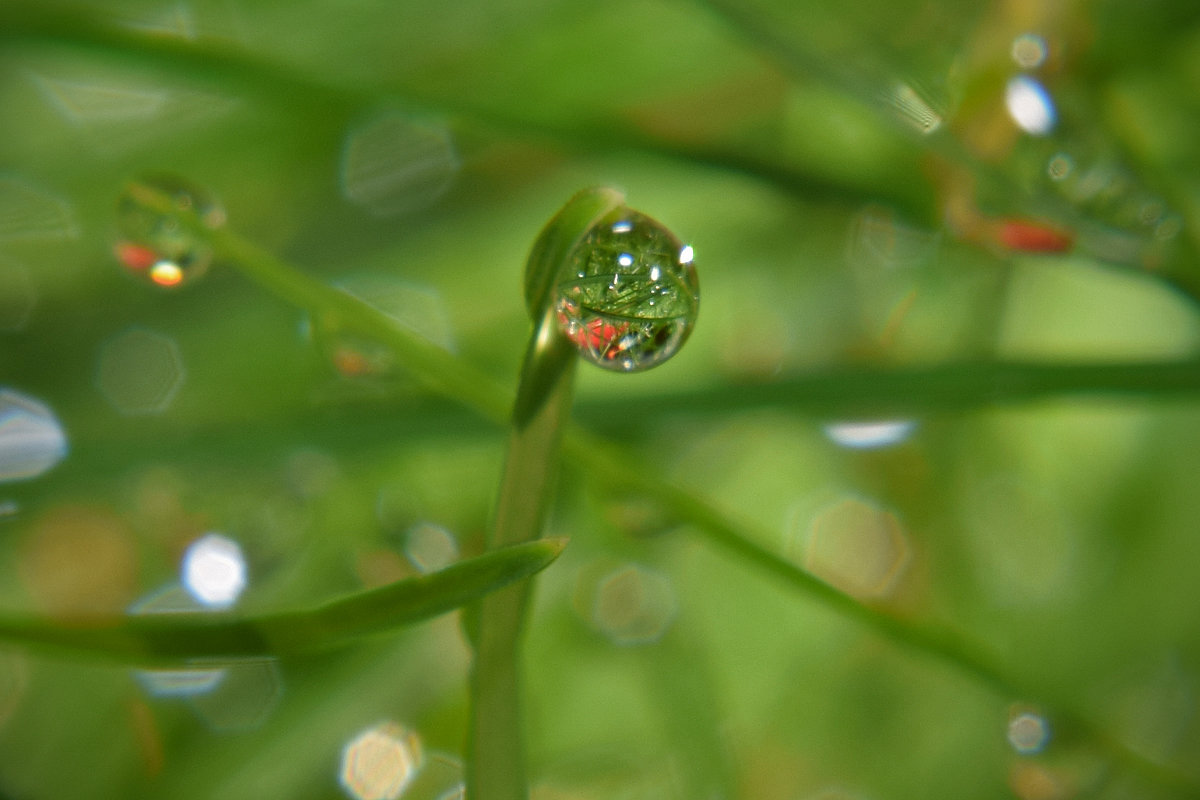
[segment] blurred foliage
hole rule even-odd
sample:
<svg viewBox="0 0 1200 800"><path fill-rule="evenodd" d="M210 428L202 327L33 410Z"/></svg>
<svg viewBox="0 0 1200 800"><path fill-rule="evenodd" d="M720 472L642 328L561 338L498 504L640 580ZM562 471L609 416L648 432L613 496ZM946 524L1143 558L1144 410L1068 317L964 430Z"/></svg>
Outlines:
<svg viewBox="0 0 1200 800"><path fill-rule="evenodd" d="M126 2L101 3L7 2L0 6L0 323L0 384L48 404L67 432L70 456L41 478L0 484L0 600L7 611L120 610L175 579L186 544L210 529L239 540L249 562L248 614L299 607L417 572L405 544L422 523L452 532L463 555L479 553L501 466L504 429L420 388L390 354L266 294L219 260L195 283L167 291L125 274L114 256L117 196L137 175L175 173L220 197L231 228L311 276L373 300L507 387L513 385L528 331L520 272L536 232L577 188L610 183L694 245L703 296L698 327L679 357L643 376L579 370L577 420L633 452L631 473L650 466L738 519L758 545L819 571L814 536L832 508L902 533L898 571L863 602L904 620L943 624L987 645L1034 696L1006 696L962 671L875 636L839 612L709 548L649 498L597 488L584 453L564 466L549 533L572 538L564 555L540 577L525 661L534 798L1176 797L1200 792L1200 605L1193 463L1200 441L1195 381L1200 289L1200 9L1190 0L953 3L631 2ZM134 670L76 662L10 646L0 651L0 795L16 798L338 797L341 748L363 730L388 719L417 732L427 753L460 753L465 723L467 653L455 618L445 618L346 651L281 660L277 701L236 725L216 724L200 699L153 696ZM136 328L173 341L183 378L161 413L120 413L100 377L113 340ZM904 410L916 425L900 444L868 450L839 446L823 426L879 407ZM1046 136L1023 134L1004 109L1005 84L1022 71L1043 83L1058 119ZM1005 739L1011 714L1045 707L1053 737L1041 754L1018 755ZM1057 708L1081 711L1120 745L1166 771L1145 775ZM1031 31L1045 39L1045 61L1024 71L1012 58L1013 39ZM615 592L625 626L596 618ZM1033 361L1037 369L990 373L992 365Z"/></svg>

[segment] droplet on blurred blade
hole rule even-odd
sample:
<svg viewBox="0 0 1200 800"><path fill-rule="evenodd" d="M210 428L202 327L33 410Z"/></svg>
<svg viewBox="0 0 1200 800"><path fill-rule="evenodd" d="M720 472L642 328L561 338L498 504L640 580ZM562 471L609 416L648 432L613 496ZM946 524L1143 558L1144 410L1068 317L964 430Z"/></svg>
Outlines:
<svg viewBox="0 0 1200 800"><path fill-rule="evenodd" d="M599 221L580 241L564 271L567 277L558 284L555 309L560 328L588 361L606 369L625 372L640 371L659 365L674 355L690 335L698 313L699 289L691 246L685 246L665 227L643 214L621 208Z"/></svg>
<svg viewBox="0 0 1200 800"><path fill-rule="evenodd" d="M40 401L11 389L0 388L0 482L22 480L38 477L51 469L66 457L68 450L66 434L52 411Z"/></svg>
<svg viewBox="0 0 1200 800"><path fill-rule="evenodd" d="M383 722L361 732L348 742L343 749L340 771L340 783L353 800L395 800L401 796L420 770L424 760L421 741L415 733L394 722Z"/></svg>
<svg viewBox="0 0 1200 800"><path fill-rule="evenodd" d="M117 201L117 224L120 238L114 248L117 259L128 272L156 286L169 289L193 282L207 270L212 260L212 248L184 224L179 214L192 214L204 225L210 228L220 227L225 221L225 211L210 193L181 179L168 176L156 176L143 179L129 187ZM149 189L168 197L173 207L170 213L148 207L138 196L138 192Z"/></svg>
<svg viewBox="0 0 1200 800"><path fill-rule="evenodd" d="M216 609L229 608L235 603L246 586L247 580L246 564L241 548L235 541L216 533L208 533L190 544L185 552L181 568L183 585L194 598L205 606Z"/></svg>
<svg viewBox="0 0 1200 800"><path fill-rule="evenodd" d="M341 182L346 198L378 217L391 217L418 210L435 202L450 188L460 168L459 160L447 129L443 126L415 121L405 115L395 113L380 117L352 131L347 137L341 165Z"/></svg>
<svg viewBox="0 0 1200 800"><path fill-rule="evenodd" d="M1054 104L1048 92L1040 82L1028 76L1020 75L1011 79L1006 86L1005 101L1009 114L1017 126L1029 134L1039 136L1047 134L1054 128L1057 119Z"/></svg>

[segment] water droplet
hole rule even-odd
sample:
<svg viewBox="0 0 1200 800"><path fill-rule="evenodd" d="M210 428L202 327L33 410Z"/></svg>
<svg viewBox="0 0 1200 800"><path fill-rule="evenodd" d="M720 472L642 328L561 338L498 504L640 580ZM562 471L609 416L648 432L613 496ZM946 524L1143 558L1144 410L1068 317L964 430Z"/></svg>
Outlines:
<svg viewBox="0 0 1200 800"><path fill-rule="evenodd" d="M0 389L0 482L28 479L40 476L58 464L67 455L67 442L65 432L51 410L39 401L9 389Z"/></svg>
<svg viewBox="0 0 1200 800"><path fill-rule="evenodd" d="M161 213L141 204L130 190L119 197L117 205L119 240L113 249L118 261L131 273L157 286L169 289L193 282L207 270L212 260L212 248L171 214ZM170 196L178 212L193 213L209 228L219 228L225 221L225 211L211 194L178 178L165 176L156 176L140 180L141 185Z"/></svg>
<svg viewBox="0 0 1200 800"><path fill-rule="evenodd" d="M558 284L555 310L562 332L577 345L583 357L602 368L626 372L646 370L674 356L690 334L698 312L699 284L692 262L692 248L681 243L670 231L646 215L620 208L590 229L573 253L574 263L564 272L574 276Z"/></svg>

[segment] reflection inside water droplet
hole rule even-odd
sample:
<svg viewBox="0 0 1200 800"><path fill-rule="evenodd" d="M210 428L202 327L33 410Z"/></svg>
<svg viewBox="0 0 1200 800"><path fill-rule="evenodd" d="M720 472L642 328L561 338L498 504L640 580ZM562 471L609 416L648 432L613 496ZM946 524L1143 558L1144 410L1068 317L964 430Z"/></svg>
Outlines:
<svg viewBox="0 0 1200 800"><path fill-rule="evenodd" d="M643 214L620 208L592 228L571 254L575 263L566 270L573 277L558 284L555 309L561 330L578 348L583 358L606 369L628 372L649 369L672 357L686 340L694 324L699 304L698 280L692 262L694 253L663 226Z"/></svg>
<svg viewBox="0 0 1200 800"><path fill-rule="evenodd" d="M22 480L38 477L51 469L65 458L68 449L66 434L52 411L40 401L10 389L0 388L0 482Z"/></svg>
<svg viewBox="0 0 1200 800"><path fill-rule="evenodd" d="M117 204L117 225L120 238L113 250L117 258L128 272L162 288L174 288L195 280L207 270L212 260L212 248L194 233L173 213L164 213L147 207L136 198L136 188L148 188L170 197L176 212L194 214L206 227L217 228L224 224L225 214L217 200L208 192L181 179L167 176L154 176L142 180L121 195Z"/></svg>

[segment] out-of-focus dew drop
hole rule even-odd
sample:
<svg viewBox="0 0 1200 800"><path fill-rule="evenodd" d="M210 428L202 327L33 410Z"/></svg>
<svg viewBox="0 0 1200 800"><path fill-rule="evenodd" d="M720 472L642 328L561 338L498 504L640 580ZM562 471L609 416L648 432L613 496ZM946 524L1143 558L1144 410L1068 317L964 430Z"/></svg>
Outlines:
<svg viewBox="0 0 1200 800"><path fill-rule="evenodd" d="M1066 180L1073 175L1075 168L1074 161L1069 154L1061 153L1057 153L1048 160L1047 167L1047 174L1054 182L1061 182Z"/></svg>
<svg viewBox="0 0 1200 800"><path fill-rule="evenodd" d="M1022 130L1032 135L1042 136L1051 132L1057 123L1057 114L1052 98L1044 86L1035 79L1025 75L1018 75L1008 81L1005 91L1005 103L1009 114L1015 124Z"/></svg>
<svg viewBox="0 0 1200 800"><path fill-rule="evenodd" d="M1051 733L1049 724L1045 717L1037 711L1015 706L1010 712L1006 733L1007 740L1015 752L1021 755L1030 755L1041 753L1049 743Z"/></svg>
<svg viewBox="0 0 1200 800"><path fill-rule="evenodd" d="M52 411L42 402L11 389L0 387L0 483L36 478L46 473L66 457L68 450L66 433Z"/></svg>
<svg viewBox="0 0 1200 800"><path fill-rule="evenodd" d="M797 527L787 533L785 549L789 554L799 554L806 568L820 579L853 596L863 599L878 599L890 595L911 560L911 549L906 531L894 514L856 497L849 497L834 502L820 509L812 518L805 531L801 527L804 520L797 520Z"/></svg>
<svg viewBox="0 0 1200 800"><path fill-rule="evenodd" d="M339 774L340 784L353 800L398 800L420 772L424 762L423 745L416 733L395 722L385 721L359 732L343 748Z"/></svg>
<svg viewBox="0 0 1200 800"><path fill-rule="evenodd" d="M423 573L433 572L449 566L458 560L459 554L458 544L453 534L443 527L427 522L422 522L413 526L407 531L404 541L404 552L410 563L418 570Z"/></svg>
<svg viewBox="0 0 1200 800"><path fill-rule="evenodd" d="M849 449L878 449L892 446L905 442L918 426L914 420L886 420L870 422L839 422L826 424L823 428L825 435L834 443Z"/></svg>
<svg viewBox="0 0 1200 800"><path fill-rule="evenodd" d="M1046 40L1041 36L1035 33L1023 33L1014 38L1011 47L1010 54L1015 64L1022 69L1033 70L1041 66L1048 56L1049 50Z"/></svg>
<svg viewBox="0 0 1200 800"><path fill-rule="evenodd" d="M27 326L35 308L37 300L37 292L30 269L23 264L17 263L0 256L0 333L21 331Z"/></svg>
<svg viewBox="0 0 1200 800"><path fill-rule="evenodd" d="M658 572L637 564L626 564L598 575L591 571L581 572L577 595L577 607L593 627L615 644L622 646L646 645L656 642L668 631L678 612L676 594L670 578Z"/></svg>
<svg viewBox="0 0 1200 800"><path fill-rule="evenodd" d="M436 202L450 189L460 169L460 162L448 129L442 125L419 121L398 113L386 113L354 129L346 136L341 165L341 187L347 199L378 217L393 217L419 210Z"/></svg>
<svg viewBox="0 0 1200 800"><path fill-rule="evenodd" d="M216 229L225 223L225 211L210 193L179 178L168 176L152 176L132 185L119 197L117 205L118 240L114 247L115 256L128 273L161 288L171 289L193 282L207 271L213 258L212 247L180 220L180 214L194 215L204 226ZM173 212L167 213L150 208L138 196L147 189L169 197L173 205Z"/></svg>
<svg viewBox="0 0 1200 800"><path fill-rule="evenodd" d="M37 606L53 616L92 615L122 612L133 596L137 579L138 558L136 545L128 525L121 517L105 507L89 505L62 505L44 513L34 521L20 549L19 573Z"/></svg>
<svg viewBox="0 0 1200 800"><path fill-rule="evenodd" d="M283 694L283 684L278 664L274 659L244 659L223 664L223 677L210 691L188 695L186 699L196 716L215 731L231 733L252 730L262 725L276 708Z"/></svg>
<svg viewBox="0 0 1200 800"><path fill-rule="evenodd" d="M190 544L185 551L181 566L181 583L192 596L204 606L214 609L226 609L234 605L247 585L247 570L245 558L238 543L220 534L210 532Z"/></svg>
<svg viewBox="0 0 1200 800"><path fill-rule="evenodd" d="M71 205L65 200L36 184L17 177L0 177L0 242L52 240L78 237L79 229Z"/></svg>
<svg viewBox="0 0 1200 800"><path fill-rule="evenodd" d="M96 377L96 386L113 408L122 414L131 416L161 414L168 409L184 381L186 372L182 356L175 341L166 335L140 328L132 328L115 335L104 342L99 350Z"/></svg>

